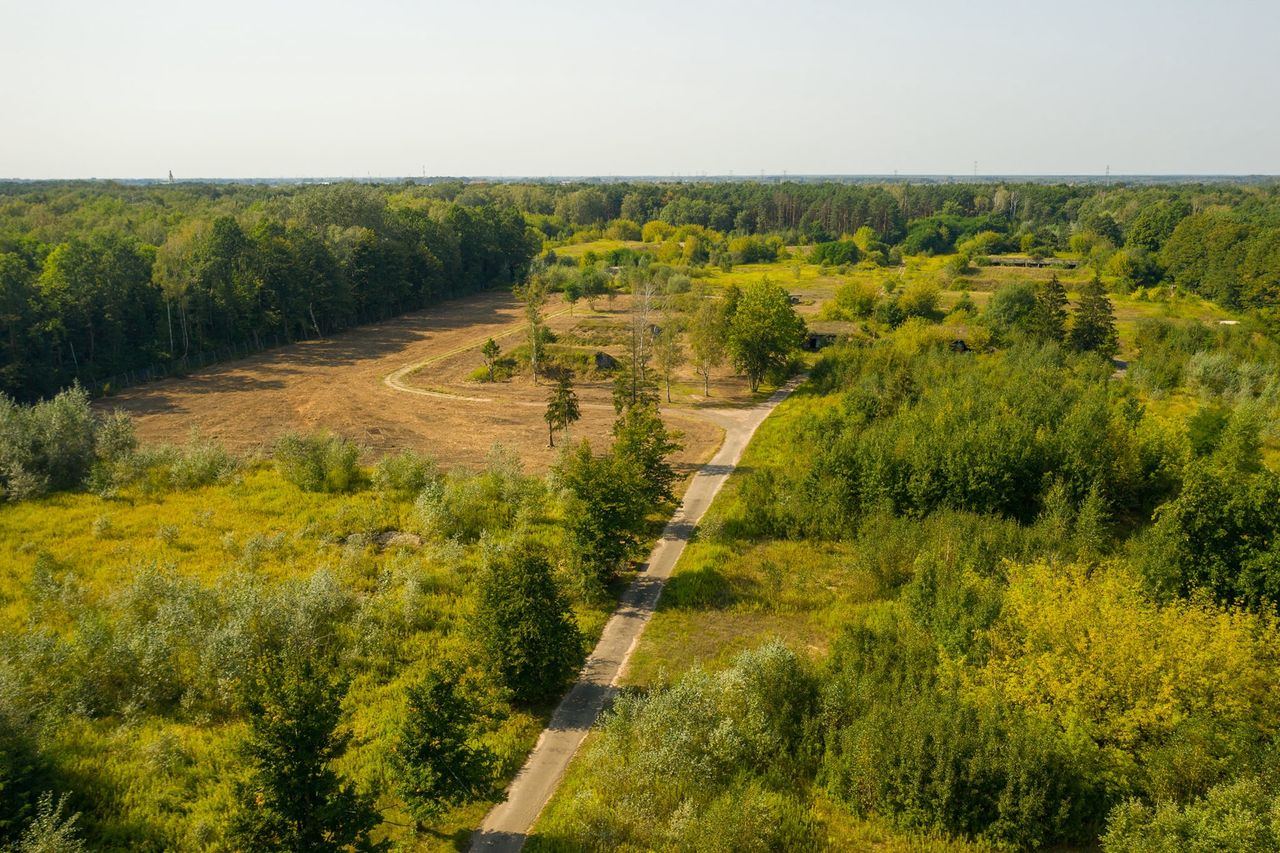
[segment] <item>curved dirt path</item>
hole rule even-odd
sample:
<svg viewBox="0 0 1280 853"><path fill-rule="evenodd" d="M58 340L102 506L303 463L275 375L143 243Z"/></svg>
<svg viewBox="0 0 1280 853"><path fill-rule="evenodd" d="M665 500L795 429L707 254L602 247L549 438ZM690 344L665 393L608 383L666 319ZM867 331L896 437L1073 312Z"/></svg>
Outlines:
<svg viewBox="0 0 1280 853"><path fill-rule="evenodd" d="M423 360L402 366L384 377L383 383L394 390L440 399L486 403L495 402L493 398L468 396L464 395L415 387L405 382L405 378L420 369L483 345L490 338L496 340L510 336L524 330L524 323L517 323L507 329L466 343ZM544 322L553 318L569 313L571 309L561 309L543 317Z"/></svg>
<svg viewBox="0 0 1280 853"><path fill-rule="evenodd" d="M724 442L715 456L698 470L639 576L625 592L573 687L560 703L524 765L507 791L507 799L490 811L470 842L472 851L520 851L526 840L527 834L558 785L566 769L599 714L616 693L618 681L654 609L664 585L697 524L739 460L756 429L778 403L787 397L798 383L798 378L780 389L765 402L749 408L699 410L699 414L720 424L725 430Z"/></svg>

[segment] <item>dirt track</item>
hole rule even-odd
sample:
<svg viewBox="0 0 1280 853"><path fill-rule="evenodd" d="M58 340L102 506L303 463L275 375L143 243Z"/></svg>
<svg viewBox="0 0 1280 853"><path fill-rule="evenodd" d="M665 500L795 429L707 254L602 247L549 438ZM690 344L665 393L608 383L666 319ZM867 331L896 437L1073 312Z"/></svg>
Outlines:
<svg viewBox="0 0 1280 853"><path fill-rule="evenodd" d="M372 458L407 447L430 455L444 465L480 466L495 441L515 450L531 470L545 469L554 459L554 452L546 447L546 430L538 401L545 398L546 389L526 381L486 386L481 394L463 388L462 376L481 363L473 349L487 338L518 329L522 317L521 306L509 292L491 292L463 298L379 324L361 327L326 340L304 342L203 370L187 376L132 388L97 404L103 408L122 408L134 415L141 441L182 443L194 429L240 453L262 449L284 431L331 430L363 443ZM690 411L668 408L663 415L684 434L686 448L677 461L687 466L707 459L721 440L721 428ZM595 404L608 399L601 388L582 387L583 419L573 427L573 439L589 438L596 447L606 443L613 410ZM384 381L394 373L425 363L430 364L401 383L431 393L409 393ZM566 326L575 320L551 305L552 325Z"/></svg>

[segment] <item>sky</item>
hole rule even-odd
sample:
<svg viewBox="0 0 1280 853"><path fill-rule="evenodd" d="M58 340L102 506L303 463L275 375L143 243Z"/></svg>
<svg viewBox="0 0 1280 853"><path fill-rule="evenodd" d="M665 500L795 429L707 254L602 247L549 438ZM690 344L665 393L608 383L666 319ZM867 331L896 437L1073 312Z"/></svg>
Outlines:
<svg viewBox="0 0 1280 853"><path fill-rule="evenodd" d="M1233 174L1280 174L1280 1L1126 0L1058 2L988 0L844 2L554 2L284 2L231 0L213 3L76 0L0 0L0 178L180 178L457 175L461 176L857 174L973 174L1002 174Z"/></svg>

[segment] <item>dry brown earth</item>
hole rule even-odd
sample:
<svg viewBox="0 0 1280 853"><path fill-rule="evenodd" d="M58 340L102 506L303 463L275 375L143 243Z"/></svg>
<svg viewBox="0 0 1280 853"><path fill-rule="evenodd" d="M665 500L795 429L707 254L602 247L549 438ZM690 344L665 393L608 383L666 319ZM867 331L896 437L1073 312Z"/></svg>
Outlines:
<svg viewBox="0 0 1280 853"><path fill-rule="evenodd" d="M467 378L482 362L478 347L492 335L508 350L521 342L522 307L509 292L490 292L455 300L382 323L360 327L325 340L303 342L175 378L128 389L97 404L104 408L121 407L133 415L143 442L184 442L194 429L242 454L263 450L282 432L332 430L362 443L371 459L406 448L425 453L447 466L479 467L496 442L516 451L530 470L544 470L556 456L547 446L543 413L547 391L545 382L535 386L526 376L494 384L472 382ZM668 424L683 432L686 446L677 461L686 468L709 458L721 442L722 428L697 413L693 376L685 369L679 405L663 408ZM585 379L578 383L583 419L573 427L573 439L588 438L596 448L606 446L613 417L608 381ZM571 315L561 303L548 306L549 324L559 335L624 323L625 298L592 310L580 304ZM742 383L726 378L713 389L715 405L746 402Z"/></svg>

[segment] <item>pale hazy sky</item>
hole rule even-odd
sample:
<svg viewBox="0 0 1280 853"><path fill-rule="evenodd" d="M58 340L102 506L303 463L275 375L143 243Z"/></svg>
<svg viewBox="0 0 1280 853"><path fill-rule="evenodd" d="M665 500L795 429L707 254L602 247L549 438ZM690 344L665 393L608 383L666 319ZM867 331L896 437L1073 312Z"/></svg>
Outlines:
<svg viewBox="0 0 1280 853"><path fill-rule="evenodd" d="M1280 0L1129 0L1054 2L988 0L837 2L471 2L160 2L85 0L0 0L0 177L256 177L448 175L862 173L961 173L1046 173L1250 173L1280 173Z"/></svg>

